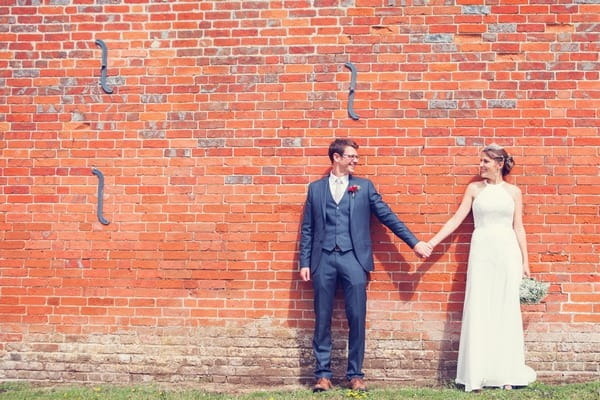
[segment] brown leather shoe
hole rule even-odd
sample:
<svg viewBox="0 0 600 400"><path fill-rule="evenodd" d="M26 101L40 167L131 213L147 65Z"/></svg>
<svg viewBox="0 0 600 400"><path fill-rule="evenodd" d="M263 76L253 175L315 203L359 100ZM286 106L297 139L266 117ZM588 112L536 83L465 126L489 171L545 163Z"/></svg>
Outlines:
<svg viewBox="0 0 600 400"><path fill-rule="evenodd" d="M333 385L330 379L323 377L322 377L318 379L316 383L313 387L313 392L320 392L327 391L333 389Z"/></svg>
<svg viewBox="0 0 600 400"><path fill-rule="evenodd" d="M349 384L349 388L354 391L367 391L367 387L363 379L358 377L355 377L350 380Z"/></svg>

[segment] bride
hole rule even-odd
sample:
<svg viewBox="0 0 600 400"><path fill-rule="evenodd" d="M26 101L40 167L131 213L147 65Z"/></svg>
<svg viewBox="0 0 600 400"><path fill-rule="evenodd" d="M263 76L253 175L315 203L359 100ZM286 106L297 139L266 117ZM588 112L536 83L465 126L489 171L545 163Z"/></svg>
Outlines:
<svg viewBox="0 0 600 400"><path fill-rule="evenodd" d="M530 275L525 229L522 220L522 195L519 188L504 181L504 177L508 174L514 165L513 158L500 146L493 144L484 148L480 157L480 181L469 183L458 210L429 242L433 248L454 232L472 209L475 227L472 235L468 262L467 279L460 338L456 383L464 385L465 391L479 390L485 387L500 387L511 390L513 386L525 386L536 380L536 372L525 364L523 331L519 297L519 287L522 277Z"/></svg>

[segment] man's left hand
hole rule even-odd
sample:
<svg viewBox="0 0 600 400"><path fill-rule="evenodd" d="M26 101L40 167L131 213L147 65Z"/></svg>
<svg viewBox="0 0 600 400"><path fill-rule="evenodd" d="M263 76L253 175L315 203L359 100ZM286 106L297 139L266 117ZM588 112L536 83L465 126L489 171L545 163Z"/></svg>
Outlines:
<svg viewBox="0 0 600 400"><path fill-rule="evenodd" d="M432 246L428 243L421 241L414 246L413 250L418 257L422 258L426 258L430 256L433 250Z"/></svg>

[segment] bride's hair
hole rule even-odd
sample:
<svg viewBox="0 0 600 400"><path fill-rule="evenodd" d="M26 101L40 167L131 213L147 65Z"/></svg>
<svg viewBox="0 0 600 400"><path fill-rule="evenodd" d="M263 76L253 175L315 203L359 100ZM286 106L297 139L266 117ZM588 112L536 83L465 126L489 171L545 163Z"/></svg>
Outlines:
<svg viewBox="0 0 600 400"><path fill-rule="evenodd" d="M508 175L515 164L513 157L508 154L504 148L494 143L493 144L487 145L482 151L489 157L499 162L503 162L502 169L502 176Z"/></svg>

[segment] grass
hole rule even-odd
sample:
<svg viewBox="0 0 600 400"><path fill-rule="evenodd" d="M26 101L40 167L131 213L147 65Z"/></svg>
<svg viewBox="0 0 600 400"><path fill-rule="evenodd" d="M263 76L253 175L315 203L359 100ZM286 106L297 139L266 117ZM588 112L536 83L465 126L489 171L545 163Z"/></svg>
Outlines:
<svg viewBox="0 0 600 400"><path fill-rule="evenodd" d="M193 389L167 389L149 385L143 386L110 386L106 385L90 386L40 386L19 382L0 383L0 400L173 400L223 400L227 399L246 400L292 400L303 399L326 400L393 400L416 399L447 400L477 399L481 400L496 399L551 400L600 400L600 381L565 385L548 385L537 383L525 388L509 391L497 389L485 390L479 393L466 393L454 387L438 388L378 387L366 392L356 392L340 388L324 393L313 394L309 389L294 390L264 391L259 390L245 393L216 393Z"/></svg>

